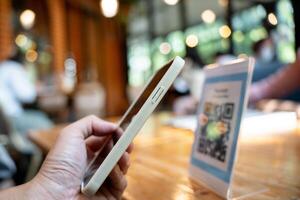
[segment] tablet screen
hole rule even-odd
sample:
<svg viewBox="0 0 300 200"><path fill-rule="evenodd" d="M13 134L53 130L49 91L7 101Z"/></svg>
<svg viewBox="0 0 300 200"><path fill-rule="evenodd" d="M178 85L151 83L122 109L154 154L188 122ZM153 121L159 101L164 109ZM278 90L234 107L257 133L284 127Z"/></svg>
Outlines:
<svg viewBox="0 0 300 200"><path fill-rule="evenodd" d="M172 64L173 60L172 60L157 71L143 91L135 102L136 103L132 104L128 110L122 118L119 124L119 125L125 133L125 131L134 116L137 114L148 98L159 82L163 77ZM115 143L117 142L116 138L113 138L106 146L101 152L97 152L95 155L94 159L90 162L87 168L83 183L84 185L88 183L88 182L95 172L99 167L112 148Z"/></svg>

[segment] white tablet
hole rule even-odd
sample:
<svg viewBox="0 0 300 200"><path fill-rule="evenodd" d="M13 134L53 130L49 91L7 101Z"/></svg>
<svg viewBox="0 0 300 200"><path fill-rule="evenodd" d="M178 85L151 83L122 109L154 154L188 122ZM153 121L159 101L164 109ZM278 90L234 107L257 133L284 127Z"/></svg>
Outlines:
<svg viewBox="0 0 300 200"><path fill-rule="evenodd" d="M99 159L100 151L90 163L87 168L85 176L81 186L81 190L85 195L90 196L94 195L98 190L110 173L119 160L144 124L148 118L157 106L172 84L181 71L184 65L184 61L181 57L177 57L168 63L157 71L150 80L145 87L142 92L139 96L129 108L126 112L121 119L118 124L123 130L123 134L114 145L111 150L104 159Z"/></svg>

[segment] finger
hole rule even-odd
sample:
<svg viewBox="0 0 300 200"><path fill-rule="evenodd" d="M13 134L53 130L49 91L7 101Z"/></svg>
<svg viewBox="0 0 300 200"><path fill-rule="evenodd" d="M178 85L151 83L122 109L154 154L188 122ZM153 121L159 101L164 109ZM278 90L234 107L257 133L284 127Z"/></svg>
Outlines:
<svg viewBox="0 0 300 200"><path fill-rule="evenodd" d="M108 188L104 185L104 186L100 188L100 190L96 193L96 197L98 196L103 197L101 196L105 196L106 200L114 200L116 199L114 195L117 195L115 194L113 195Z"/></svg>
<svg viewBox="0 0 300 200"><path fill-rule="evenodd" d="M104 137L94 136L93 135L89 137L85 140L86 144L86 145L91 151L96 152L103 146L107 137Z"/></svg>
<svg viewBox="0 0 300 200"><path fill-rule="evenodd" d="M68 127L66 128L70 130L74 130L70 132L85 139L92 135L99 136L105 136L115 132L117 130L117 126L114 124L103 120L95 116L88 116L74 123Z"/></svg>
<svg viewBox="0 0 300 200"><path fill-rule="evenodd" d="M120 168L124 175L125 174L126 174L130 165L130 157L128 152L125 152L120 159L118 163L118 164Z"/></svg>
<svg viewBox="0 0 300 200"><path fill-rule="evenodd" d="M127 149L126 151L129 153L131 153L133 151L134 145L132 142Z"/></svg>
<svg viewBox="0 0 300 200"><path fill-rule="evenodd" d="M127 181L123 173L120 169L118 165L116 165L112 171L109 176L109 183L108 187L112 194L119 194L120 197L122 193L123 193L127 186Z"/></svg>

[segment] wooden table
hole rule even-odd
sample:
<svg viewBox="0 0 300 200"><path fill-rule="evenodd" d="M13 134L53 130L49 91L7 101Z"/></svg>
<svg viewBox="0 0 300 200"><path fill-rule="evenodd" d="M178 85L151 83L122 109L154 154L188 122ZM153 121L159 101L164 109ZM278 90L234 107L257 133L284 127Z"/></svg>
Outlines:
<svg viewBox="0 0 300 200"><path fill-rule="evenodd" d="M140 133L135 140L135 148L131 157L131 166L128 173L128 187L124 194L124 198L130 200L182 200L199 199L208 200L221 199L220 197L202 186L192 181L188 177L188 168L192 142L193 142L193 133L189 131L161 125L162 118L166 117L163 115L158 115L149 119ZM256 138L241 138L239 142L238 158L234 174L232 192L235 199L285 199L296 200L300 199L300 130L294 131L296 132ZM51 148L59 131L63 127L57 127L53 129L45 131L32 132L29 137L35 143L42 148L45 153Z"/></svg>

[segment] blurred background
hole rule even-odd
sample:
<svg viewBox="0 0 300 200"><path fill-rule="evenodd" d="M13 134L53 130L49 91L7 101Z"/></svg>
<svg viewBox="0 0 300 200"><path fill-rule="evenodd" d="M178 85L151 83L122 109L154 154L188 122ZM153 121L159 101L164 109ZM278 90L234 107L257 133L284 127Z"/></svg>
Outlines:
<svg viewBox="0 0 300 200"><path fill-rule="evenodd" d="M0 0L0 73L1 131L9 134L14 131L17 138L21 135L23 139L16 139L17 147L26 157L11 153L18 163L31 162L31 156L36 147L28 145L23 137L29 130L52 127L56 124L68 123L92 113L101 117L121 116L153 73L169 60L178 55L187 59L187 68L177 80L160 107L160 110L174 110L180 112L182 107L190 102L190 96L200 99L202 75L202 67L215 62L223 63L236 58L254 56L257 60L253 82L259 82L296 61L296 50L299 45L299 23L295 9L299 3L291 0L178 0ZM17 172L15 182L20 183L30 176L28 169L18 165L16 170L12 165L7 165L10 171ZM296 89L291 93L274 97L294 100L292 105L300 99ZM29 93L25 91L32 91L31 97L18 98Z"/></svg>
<svg viewBox="0 0 300 200"><path fill-rule="evenodd" d="M232 0L214 0L210 1L194 0L116 0L108 1L90 0L86 1L76 0L53 1L13 0L2 0L0 6L1 19L0 34L0 60L7 60L13 48L18 48L24 55L22 61L29 73L31 81L39 86L38 106L56 117L66 112L75 111L71 114L80 116L84 113L73 113L82 110L88 97L92 97L87 90L97 86L88 83L98 83L102 94L94 94L94 98L106 106L97 109L102 116L121 115L127 107L129 99L134 98L136 89L144 85L153 72L176 55L184 57L192 55L200 67L214 62L217 56L224 54L239 57L250 55L255 55L253 44L271 37L275 41L274 46L277 61L283 64L295 61L295 24L293 18L293 8L290 0L274 1L270 0L254 1ZM254 78L260 79L276 70L276 66L267 68Z"/></svg>

